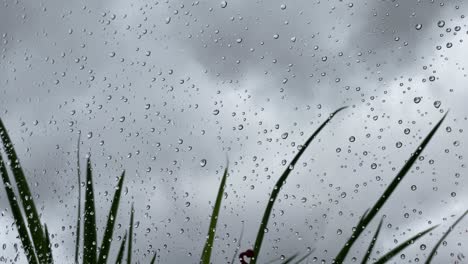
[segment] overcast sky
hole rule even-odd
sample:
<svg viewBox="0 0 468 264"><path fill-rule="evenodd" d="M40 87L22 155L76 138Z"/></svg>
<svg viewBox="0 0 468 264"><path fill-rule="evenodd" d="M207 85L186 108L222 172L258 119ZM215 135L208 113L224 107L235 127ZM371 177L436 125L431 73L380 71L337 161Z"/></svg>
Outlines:
<svg viewBox="0 0 468 264"><path fill-rule="evenodd" d="M198 263L206 235L213 203L228 157L229 175L214 248L213 263L227 263L234 253L241 228L245 228L240 250L251 249L270 191L298 148L333 111L342 106L350 107L337 115L308 148L286 183L275 206L260 257L261 264L279 257L315 249L309 260L331 261L350 234L362 213L371 206L417 146L441 117L450 110L447 118L420 159L379 214L387 216L373 256L377 258L414 234L436 224L440 226L395 259L395 263L412 263L425 260L429 250L453 221L468 208L466 130L468 126L466 64L468 60L466 15L468 8L463 1L256 1L37 1L3 0L0 9L0 115L12 138L44 221L50 229L56 263L73 263L77 196L77 139L81 131L81 164L89 154L94 165L97 217L100 227L104 226L117 178L124 169L127 174L115 238L122 236L129 222L130 204L135 203L135 263L147 263L156 250L159 263ZM0 241L4 246L0 251L0 260L6 263L25 263L23 252L12 244L20 244L3 188L0 192ZM465 219L447 239L433 263L468 263L468 230ZM350 251L349 258L361 259L378 222L377 218Z"/></svg>

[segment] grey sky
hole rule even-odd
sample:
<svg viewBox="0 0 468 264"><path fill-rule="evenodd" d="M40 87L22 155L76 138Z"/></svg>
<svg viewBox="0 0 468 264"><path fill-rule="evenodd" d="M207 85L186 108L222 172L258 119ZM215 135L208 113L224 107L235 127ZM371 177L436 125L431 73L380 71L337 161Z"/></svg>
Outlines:
<svg viewBox="0 0 468 264"><path fill-rule="evenodd" d="M42 213L53 234L54 252L59 263L72 263L76 209L76 146L78 131L82 132L81 163L90 152L96 173L98 219L103 226L117 177L125 168L127 176L116 236L122 235L129 221L130 203L135 204L138 226L135 230L135 262L149 262L148 252L157 251L159 263L197 263L207 231L211 208L228 155L230 172L214 252L214 263L226 263L232 257L243 220L245 228L241 251L252 246L269 192L297 149L331 112L344 105L351 106L338 115L309 148L285 186L275 207L261 255L262 262L315 248L311 257L329 263L349 235L358 218L375 200L422 139L449 108L451 112L433 141L381 213L386 215L385 227L376 246L379 256L411 235L436 223L441 226L405 252L405 259L395 257L395 263L414 263L416 258L423 260L430 250L420 250L420 244L433 245L454 219L467 209L466 148L467 111L465 105L468 94L466 87L466 7L463 1L370 1L354 2L332 1L229 1L224 9L219 1L72 1L5 1L0 5L0 112L14 142ZM2 209L0 239L6 246L0 254L7 264L19 253L18 264L26 261L20 250L17 254L12 244L19 243L4 192L0 190L0 205ZM447 238L448 246L442 246L435 263L453 262L461 254L467 256L466 220ZM360 260L372 234L366 232L349 255Z"/></svg>

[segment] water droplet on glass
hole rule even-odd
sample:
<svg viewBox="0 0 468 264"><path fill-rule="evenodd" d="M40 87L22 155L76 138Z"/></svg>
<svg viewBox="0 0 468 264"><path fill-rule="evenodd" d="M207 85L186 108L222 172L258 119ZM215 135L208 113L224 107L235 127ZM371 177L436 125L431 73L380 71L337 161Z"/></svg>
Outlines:
<svg viewBox="0 0 468 264"><path fill-rule="evenodd" d="M200 162L200 166L203 167L205 167L207 163L207 160L206 159L202 159Z"/></svg>

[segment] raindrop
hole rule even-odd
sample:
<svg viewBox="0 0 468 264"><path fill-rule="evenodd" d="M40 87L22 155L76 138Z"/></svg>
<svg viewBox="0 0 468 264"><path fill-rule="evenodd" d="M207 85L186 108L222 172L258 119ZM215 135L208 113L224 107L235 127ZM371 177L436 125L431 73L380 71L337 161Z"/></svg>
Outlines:
<svg viewBox="0 0 468 264"><path fill-rule="evenodd" d="M203 167L205 167L207 163L207 160L206 159L202 159L200 162L200 166Z"/></svg>

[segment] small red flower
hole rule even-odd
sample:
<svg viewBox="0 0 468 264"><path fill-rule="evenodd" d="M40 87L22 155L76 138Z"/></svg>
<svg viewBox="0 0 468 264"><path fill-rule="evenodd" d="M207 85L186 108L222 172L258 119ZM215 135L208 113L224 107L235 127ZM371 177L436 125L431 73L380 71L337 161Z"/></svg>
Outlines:
<svg viewBox="0 0 468 264"><path fill-rule="evenodd" d="M254 251L250 249L246 251L241 253L239 256L240 263L243 264L248 264L244 258L245 257L249 258L250 259L254 257Z"/></svg>

